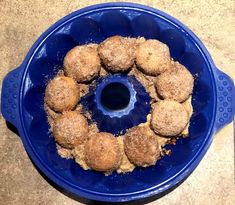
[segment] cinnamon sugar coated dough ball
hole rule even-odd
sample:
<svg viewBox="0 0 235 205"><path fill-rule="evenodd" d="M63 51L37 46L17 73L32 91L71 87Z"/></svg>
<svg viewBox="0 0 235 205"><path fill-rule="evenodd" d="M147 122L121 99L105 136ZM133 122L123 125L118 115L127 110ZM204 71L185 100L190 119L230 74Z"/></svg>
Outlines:
<svg viewBox="0 0 235 205"><path fill-rule="evenodd" d="M151 125L154 131L158 134L164 136L168 136L170 137L179 135L184 129L188 123L189 121L189 115L187 111L183 105L175 101L169 100L163 100L165 101L160 101L155 104L152 112Z"/></svg>
<svg viewBox="0 0 235 205"><path fill-rule="evenodd" d="M139 69L146 74L155 76L165 71L170 68L170 61L171 61L169 49L166 44L164 44L157 40L150 39L138 45L136 52L136 63Z"/></svg>
<svg viewBox="0 0 235 205"><path fill-rule="evenodd" d="M155 86L158 93L164 99L171 99L180 102L182 102L189 98L190 95L192 94L194 81L193 77L191 74L184 66L177 62L174 62L172 66L173 66L171 70L168 70L165 72L156 77Z"/></svg>
<svg viewBox="0 0 235 205"><path fill-rule="evenodd" d="M57 112L61 112L71 110L75 107L80 99L80 90L78 84L71 78L62 76L60 77L56 77L49 82L46 88L45 93L45 101L48 106L53 110Z"/></svg>
<svg viewBox="0 0 235 205"><path fill-rule="evenodd" d="M95 135L91 136L89 140L87 142L85 146L85 159L88 166L93 169L97 171L100 171L107 172L115 170L120 164L122 158L118 141L112 134L103 132L100 132Z"/></svg>
<svg viewBox="0 0 235 205"><path fill-rule="evenodd" d="M127 71L134 64L135 56L135 46L134 42L130 39L119 36L115 36L108 38L99 45L98 49L99 55L102 61L108 70L114 72L120 72Z"/></svg>
<svg viewBox="0 0 235 205"><path fill-rule="evenodd" d="M145 167L152 165L154 165L159 158L160 160L160 152L158 144L156 135L154 134L152 130L147 127L143 127L139 126L131 129L125 134L124 141L124 149L127 156L130 161L134 164L138 166Z"/></svg>
<svg viewBox="0 0 235 205"><path fill-rule="evenodd" d="M97 50L97 45L95 44L89 44L87 45L77 46L70 50L66 55L64 59L64 68L66 75L73 78L79 82L86 82L90 81L99 75L100 69L100 61Z"/></svg>
<svg viewBox="0 0 235 205"><path fill-rule="evenodd" d="M88 132L89 130L87 121L84 116L77 111L70 111L64 113L57 118L55 120L53 128L53 135L57 143L62 146L62 147L71 149L75 147L77 145L79 145L85 142L88 138Z"/></svg>

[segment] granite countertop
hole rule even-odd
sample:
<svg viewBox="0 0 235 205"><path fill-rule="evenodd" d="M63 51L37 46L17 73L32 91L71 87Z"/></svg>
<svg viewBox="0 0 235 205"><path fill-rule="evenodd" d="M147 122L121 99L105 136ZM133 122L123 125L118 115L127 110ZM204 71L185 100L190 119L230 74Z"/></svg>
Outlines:
<svg viewBox="0 0 235 205"><path fill-rule="evenodd" d="M14 0L0 0L0 54L1 58L0 65L0 81L2 82L3 77L11 70L17 67L23 60L28 50L39 36L53 23L70 12L89 5L109 1L103 0L74 1L60 0L30 0L26 1ZM232 123L215 135L214 140L209 150L195 171L179 186L173 191L158 199L154 198L135 202L135 204L141 204L145 203L154 204L166 204L170 205L177 204L221 205L222 204L227 205L234 204L235 198L234 171L234 139L233 126ZM143 0L129 2L142 3L159 9L164 11L175 17L188 26L203 42L211 54L217 66L234 79L235 77L235 54L234 50L235 44L235 0L184 0L180 1L172 0L161 0L157 1ZM0 168L0 204L4 205L37 204L46 204L55 205L59 204L72 205L84 203L91 204L96 203L83 199L74 199L54 188L39 174L28 157L18 136L7 128L6 123L0 114Z"/></svg>

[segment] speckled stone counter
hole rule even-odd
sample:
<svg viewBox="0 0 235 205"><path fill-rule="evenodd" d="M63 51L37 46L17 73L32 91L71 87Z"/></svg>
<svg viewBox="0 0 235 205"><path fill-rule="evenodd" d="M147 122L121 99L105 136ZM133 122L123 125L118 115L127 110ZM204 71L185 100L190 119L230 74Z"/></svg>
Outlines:
<svg viewBox="0 0 235 205"><path fill-rule="evenodd" d="M2 82L3 77L11 70L19 65L34 42L49 26L62 17L71 12L78 9L89 5L109 1L101 0L76 0L72 1L62 0L28 0L24 1L20 0L0 0L0 54L1 58L0 65L0 81ZM177 188L161 197L138 201L132 204L166 204L171 205L178 204L191 205L189 204L206 205L230 205L234 204L235 198L234 171L234 138L233 125L230 124L215 135L214 140L209 150L195 171L180 185ZM180 20L196 33L206 46L213 58L217 66L233 78L235 78L235 54L234 50L235 44L235 0L183 0L179 1L173 0L161 0L157 1L143 0L130 2L142 3L157 8L166 12ZM50 185L37 171L28 157L22 145L20 138L14 133L8 129L2 116L0 116L0 205L42 204L55 205L62 204L67 205L84 204L95 204L95 202L79 198L73 198Z"/></svg>

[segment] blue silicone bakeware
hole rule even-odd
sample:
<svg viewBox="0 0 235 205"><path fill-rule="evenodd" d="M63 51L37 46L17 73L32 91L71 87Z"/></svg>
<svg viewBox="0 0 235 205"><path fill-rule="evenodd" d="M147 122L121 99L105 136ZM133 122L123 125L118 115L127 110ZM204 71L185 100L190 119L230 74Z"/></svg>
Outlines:
<svg viewBox="0 0 235 205"><path fill-rule="evenodd" d="M127 3L109 3L91 6L77 11L63 18L49 28L36 42L32 47L21 65L6 76L2 85L1 108L3 117L17 128L27 153L38 168L51 180L65 190L77 195L91 199L110 202L127 201L143 198L158 194L176 185L190 174L200 162L212 141L214 133L233 120L235 109L235 99L234 84L232 79L218 69L213 62L207 50L194 33L176 19L158 10L143 5ZM171 146L172 156L167 156L158 161L156 165L145 169L137 168L131 173L120 175L113 173L110 177L94 171L85 171L72 160L65 160L58 156L53 138L50 135L45 112L43 108L43 99L46 84L62 66L63 59L67 51L76 45L92 42L98 43L111 35L118 35L135 37L142 36L160 40L169 46L172 57L187 67L193 75L198 75L195 83L192 101L194 111L190 125L188 138L178 140L176 146Z"/></svg>

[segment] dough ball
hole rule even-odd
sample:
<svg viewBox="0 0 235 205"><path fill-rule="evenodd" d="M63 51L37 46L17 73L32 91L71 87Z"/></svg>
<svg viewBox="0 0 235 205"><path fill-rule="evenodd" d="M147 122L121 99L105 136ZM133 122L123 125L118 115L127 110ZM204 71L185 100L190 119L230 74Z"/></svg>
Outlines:
<svg viewBox="0 0 235 205"><path fill-rule="evenodd" d="M192 93L194 81L193 77L191 74L184 66L177 62L174 62L172 66L173 66L173 68L163 73L156 77L155 86L159 95L164 99L171 99L180 102L182 102L189 98L189 97Z"/></svg>
<svg viewBox="0 0 235 205"><path fill-rule="evenodd" d="M131 129L125 134L124 141L124 149L127 156L130 161L134 164L138 166L145 167L152 165L154 165L156 162L160 157L160 152L158 144L156 135L154 133L150 128L138 126Z"/></svg>
<svg viewBox="0 0 235 205"><path fill-rule="evenodd" d="M97 50L97 45L95 44L87 44L89 45L85 45L77 46L70 50L66 55L64 59L64 68L66 75L78 81L76 82L87 82L92 80L99 75L100 69L100 61Z"/></svg>
<svg viewBox="0 0 235 205"><path fill-rule="evenodd" d="M85 142L88 138L88 134L89 130L87 121L84 116L77 111L70 111L64 113L57 118L55 120L53 128L53 135L57 143L62 146L62 147L71 149L75 147L77 145L79 145Z"/></svg>
<svg viewBox="0 0 235 205"><path fill-rule="evenodd" d="M61 112L71 110L75 107L80 99L80 90L78 84L71 78L62 76L60 77L56 77L49 82L46 88L45 95L45 101L48 106L53 110L57 112Z"/></svg>
<svg viewBox="0 0 235 205"><path fill-rule="evenodd" d="M119 36L114 36L109 38L108 38L99 45L98 49L99 55L102 61L108 70L112 72L121 72L126 71L130 68L131 68L134 63L135 57L135 45L134 41L130 40L130 39Z"/></svg>
<svg viewBox="0 0 235 205"><path fill-rule="evenodd" d="M184 129L188 123L189 119L189 115L187 111L183 105L175 101L167 100L163 100L165 101L160 101L155 104L152 112L151 125L154 131L158 134L163 136L167 136L171 137L179 135Z"/></svg>
<svg viewBox="0 0 235 205"><path fill-rule="evenodd" d="M88 166L93 169L97 171L109 172L115 170L120 164L122 158L120 150L119 144L116 137L109 133L101 132L95 135L91 136L89 140L87 142L85 146L85 159Z"/></svg>
<svg viewBox="0 0 235 205"><path fill-rule="evenodd" d="M136 55L136 62L139 69L146 74L149 75L155 76L165 71L170 68L170 61L171 61L169 49L166 44L164 44L157 40L149 39L151 40L147 40L139 45L137 48Z"/></svg>

